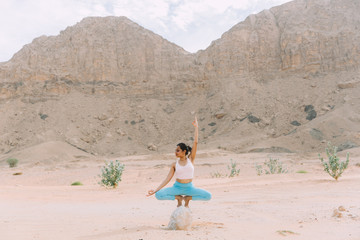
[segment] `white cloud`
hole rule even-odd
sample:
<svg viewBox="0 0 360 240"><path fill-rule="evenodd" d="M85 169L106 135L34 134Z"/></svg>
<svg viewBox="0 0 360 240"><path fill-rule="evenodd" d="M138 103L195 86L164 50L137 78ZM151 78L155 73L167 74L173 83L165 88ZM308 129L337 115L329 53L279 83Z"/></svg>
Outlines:
<svg viewBox="0 0 360 240"><path fill-rule="evenodd" d="M0 0L0 7L1 11L0 20L1 35L0 40L0 61L6 61L25 44L29 43L35 38L41 35L55 35L67 27L75 24L85 17L90 16L103 16L114 15L127 17L148 29L153 31L191 52L205 48L214 40L231 27L245 18L249 14L289 1L289 0L187 0L64 0Z"/></svg>

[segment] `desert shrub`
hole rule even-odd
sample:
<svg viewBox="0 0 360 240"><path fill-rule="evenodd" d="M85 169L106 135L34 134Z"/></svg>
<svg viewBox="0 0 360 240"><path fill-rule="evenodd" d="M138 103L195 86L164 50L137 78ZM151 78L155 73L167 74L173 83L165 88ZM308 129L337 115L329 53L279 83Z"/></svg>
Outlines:
<svg viewBox="0 0 360 240"><path fill-rule="evenodd" d="M240 169L237 169L237 163L232 161L232 159L230 160L231 162L229 166L228 164L228 169L230 170L230 174L227 176L231 177L238 176L240 172Z"/></svg>
<svg viewBox="0 0 360 240"><path fill-rule="evenodd" d="M344 171L348 166L349 160L349 153L346 154L346 160L344 161L340 161L339 157L337 155L337 150L338 148L330 143L328 143L328 147L324 148L329 161L325 161L319 154L319 159L320 159L325 171L332 177L336 180L341 176Z"/></svg>
<svg viewBox="0 0 360 240"><path fill-rule="evenodd" d="M82 186L83 184L81 182L77 181L75 182L74 182L70 185L73 186Z"/></svg>
<svg viewBox="0 0 360 240"><path fill-rule="evenodd" d="M231 159L230 165L227 166L227 167L230 171L230 173L228 174L224 174L218 171L210 173L211 177L213 178L230 177L234 177L239 175L240 171L241 170L237 168L237 163L235 162Z"/></svg>
<svg viewBox="0 0 360 240"><path fill-rule="evenodd" d="M263 174L263 170L262 165L255 164L255 168L257 172L257 176L258 174L259 176Z"/></svg>
<svg viewBox="0 0 360 240"><path fill-rule="evenodd" d="M210 177L215 178L219 178L223 177L223 173L222 175L221 173L217 171L209 174L212 176Z"/></svg>
<svg viewBox="0 0 360 240"><path fill-rule="evenodd" d="M121 178L125 165L120 163L117 159L114 163L114 161L111 161L104 166L102 167L101 172L102 172L100 176L101 178L101 182L100 180L99 184L107 187L111 187L115 188L118 186L118 182L121 181Z"/></svg>
<svg viewBox="0 0 360 240"><path fill-rule="evenodd" d="M299 173L303 174L308 173L306 170L300 170L295 173Z"/></svg>
<svg viewBox="0 0 360 240"><path fill-rule="evenodd" d="M288 171L279 160L280 159L274 159L270 158L269 161L266 161L262 164L264 165L255 165L256 171L257 171L257 175L262 175L263 173L268 174L276 174L287 173Z"/></svg>
<svg viewBox="0 0 360 240"><path fill-rule="evenodd" d="M10 168L16 167L18 163L18 159L13 158L9 158L8 160L7 158L7 163L8 163Z"/></svg>

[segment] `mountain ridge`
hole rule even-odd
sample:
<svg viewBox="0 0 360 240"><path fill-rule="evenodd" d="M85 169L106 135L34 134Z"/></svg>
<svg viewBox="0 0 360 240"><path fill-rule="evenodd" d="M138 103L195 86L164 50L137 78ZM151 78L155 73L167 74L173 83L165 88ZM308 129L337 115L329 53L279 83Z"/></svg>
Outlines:
<svg viewBox="0 0 360 240"><path fill-rule="evenodd" d="M356 0L334 1L296 0L250 16L229 30L207 48L196 53L189 52L124 17L86 18L77 24L67 28L57 36L38 38L18 52L11 60L0 65L0 111L3 117L0 121L0 153L7 153L49 141L64 142L92 154L107 155L123 155L167 150L177 141L192 142L192 127L191 123L195 113L199 117L201 145L205 148L221 148L240 152L257 151L284 151L293 152L320 151L329 140L339 145L359 146L360 103L356 93L359 89L360 37L358 29L360 5ZM341 122L347 122L346 126L341 127Z"/></svg>

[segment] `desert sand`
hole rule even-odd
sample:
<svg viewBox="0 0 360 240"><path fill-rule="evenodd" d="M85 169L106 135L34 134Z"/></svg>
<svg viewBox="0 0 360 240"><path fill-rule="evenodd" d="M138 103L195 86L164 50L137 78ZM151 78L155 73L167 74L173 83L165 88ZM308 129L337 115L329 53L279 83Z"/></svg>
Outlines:
<svg viewBox="0 0 360 240"><path fill-rule="evenodd" d="M100 171L105 162L113 159L102 159L73 150L65 149L67 155L60 155L59 150L52 149L50 145L60 143L49 143L48 147L41 146L37 149L28 149L16 168L9 168L5 161L1 161L0 182L0 231L2 240L27 239L152 239L253 239L319 239L336 240L343 239L360 240L360 234L360 149L350 149L350 165L337 182L324 171L316 154L264 153L253 153L239 154L218 149L214 150L199 150L196 161L194 185L211 191L213 197L209 202L191 201L190 206L193 217L191 230L166 230L169 219L176 206L176 201L158 201L154 196L146 197L147 190L157 187L167 174L171 163L175 158L173 153L153 155L141 155L116 158L125 164L122 180L116 189L102 187L98 184ZM278 158L288 170L288 173L258 176L254 164L261 164L270 158ZM228 167L231 159L237 163L241 174L231 178L224 176L229 173ZM52 160L34 159L35 154L43 157L55 156ZM84 186L69 186L76 181L82 182ZM213 177L214 172L221 173L222 177ZM346 153L340 152L340 156L343 161ZM23 175L12 175L20 171ZM303 169L307 173L297 173ZM168 185L172 185L174 178Z"/></svg>

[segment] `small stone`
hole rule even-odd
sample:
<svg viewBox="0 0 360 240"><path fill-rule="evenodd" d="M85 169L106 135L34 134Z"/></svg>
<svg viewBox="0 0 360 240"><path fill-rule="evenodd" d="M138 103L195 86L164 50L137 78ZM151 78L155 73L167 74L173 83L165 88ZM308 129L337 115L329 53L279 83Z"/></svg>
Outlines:
<svg viewBox="0 0 360 240"><path fill-rule="evenodd" d="M116 133L122 136L125 136L127 134L120 129L118 127L116 130Z"/></svg>
<svg viewBox="0 0 360 240"><path fill-rule="evenodd" d="M314 119L315 117L316 119L317 113L314 109L309 111L307 116L306 119L310 121Z"/></svg>
<svg viewBox="0 0 360 240"><path fill-rule="evenodd" d="M340 206L339 205L338 210L344 212L342 211L346 211L346 209L342 206Z"/></svg>
<svg viewBox="0 0 360 240"><path fill-rule="evenodd" d="M251 123L255 123L260 122L260 119L252 115L250 115L249 114L248 119Z"/></svg>
<svg viewBox="0 0 360 240"><path fill-rule="evenodd" d="M340 213L336 208L333 212L333 217L340 218L342 217L342 213Z"/></svg>
<svg viewBox="0 0 360 240"><path fill-rule="evenodd" d="M158 149L156 145L152 144L150 144L147 146L148 150L153 151L157 151L157 149Z"/></svg>
<svg viewBox="0 0 360 240"><path fill-rule="evenodd" d="M97 119L101 121L103 121L109 118L104 114L102 114L98 116L97 115Z"/></svg>
<svg viewBox="0 0 360 240"><path fill-rule="evenodd" d="M326 111L330 111L331 110L330 107L326 106L323 106L321 109L321 110Z"/></svg>
<svg viewBox="0 0 360 240"><path fill-rule="evenodd" d="M215 114L215 117L218 119L224 118L223 117L227 114L225 113L219 113Z"/></svg>
<svg viewBox="0 0 360 240"><path fill-rule="evenodd" d="M293 121L292 120L291 125L298 126L300 126L302 124L297 121Z"/></svg>
<svg viewBox="0 0 360 240"><path fill-rule="evenodd" d="M360 82L355 81L353 82L346 82L338 83L338 85L337 85L339 89L344 89L353 88L358 84L360 83Z"/></svg>
<svg viewBox="0 0 360 240"><path fill-rule="evenodd" d="M304 111L307 112L311 112L309 111L314 110L314 106L312 105L306 105Z"/></svg>
<svg viewBox="0 0 360 240"><path fill-rule="evenodd" d="M215 116L218 120L219 119L223 118L226 114L224 110L222 110L218 111L216 114L215 112Z"/></svg>

